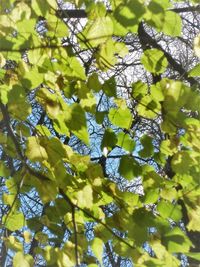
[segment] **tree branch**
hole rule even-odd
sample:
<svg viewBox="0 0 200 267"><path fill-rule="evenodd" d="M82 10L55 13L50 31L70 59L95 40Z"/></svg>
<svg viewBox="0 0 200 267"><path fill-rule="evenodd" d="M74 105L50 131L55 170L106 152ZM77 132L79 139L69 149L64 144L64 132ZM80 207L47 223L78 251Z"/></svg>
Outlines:
<svg viewBox="0 0 200 267"><path fill-rule="evenodd" d="M67 9L63 10L59 9L56 13L57 16L63 19L73 19L77 18L78 19L83 18L87 18L87 14L85 10L86 9ZM180 8L176 8L170 9L168 10L171 11L178 13L195 12L199 12L200 10L200 5L196 5L198 6L192 6ZM111 13L113 11L109 9L108 8L107 13Z"/></svg>
<svg viewBox="0 0 200 267"><path fill-rule="evenodd" d="M177 13L195 12L200 12L200 5L196 5L198 6L192 6L180 8L178 8L171 9L169 10Z"/></svg>
<svg viewBox="0 0 200 267"><path fill-rule="evenodd" d="M139 25L138 34L141 44L141 45L148 44L154 48L161 50L164 54L170 64L175 71L176 71L186 80L192 85L195 85L199 83L192 77L188 77L188 73L187 72L169 53L163 49L161 45L157 43L158 42L154 39L145 31L143 23L141 22Z"/></svg>

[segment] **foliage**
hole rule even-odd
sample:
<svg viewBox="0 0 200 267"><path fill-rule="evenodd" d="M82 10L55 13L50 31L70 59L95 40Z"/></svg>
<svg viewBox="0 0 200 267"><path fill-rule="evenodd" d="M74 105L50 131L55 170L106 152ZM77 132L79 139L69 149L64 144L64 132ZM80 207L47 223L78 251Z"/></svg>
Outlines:
<svg viewBox="0 0 200 267"><path fill-rule="evenodd" d="M79 266L83 263L91 267L106 264L104 254L112 266L119 266L123 258L128 258L137 266L181 266L181 254L198 261L200 257L200 252L194 237L200 230L199 184L200 162L200 123L199 119L200 105L199 83L200 67L197 59L190 70L184 70L155 37L173 39L182 38L182 18L178 11L177 1L139 0L109 0L109 10L105 3L86 0L69 1L65 3L69 8L71 2L78 12L84 6L87 18L81 26L80 20L70 19L70 13L58 12L61 8L61 3L54 0L39 0L25 1L3 0L0 9L0 110L0 144L1 208L2 212L1 221L1 266L57 266L62 267ZM140 44L140 76L135 80L127 70L125 77L131 82L123 83L121 65L125 65L131 52L130 41L133 36ZM200 43L198 35L194 41L194 51L199 57ZM190 5L198 2L190 0ZM171 74L172 69L175 74L175 79ZM105 148L108 152L103 155Z"/></svg>

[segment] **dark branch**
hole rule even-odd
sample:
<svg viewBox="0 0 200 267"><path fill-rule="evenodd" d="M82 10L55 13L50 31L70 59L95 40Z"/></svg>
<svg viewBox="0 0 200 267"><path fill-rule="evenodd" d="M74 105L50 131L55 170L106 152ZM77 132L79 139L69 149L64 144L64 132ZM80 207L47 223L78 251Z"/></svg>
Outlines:
<svg viewBox="0 0 200 267"><path fill-rule="evenodd" d="M193 6L180 8L176 8L169 10L172 11L173 11L177 13L193 12L200 12L200 5L196 5L198 6Z"/></svg>
<svg viewBox="0 0 200 267"><path fill-rule="evenodd" d="M85 10L83 9L75 9L61 10L61 9L57 11L57 16L63 19L80 18L87 18L87 14ZM198 6L192 6L188 7L178 8L171 9L168 11L172 11L177 13L194 12L200 12L200 5L196 5ZM107 10L108 13L110 13L113 11L111 10Z"/></svg>
<svg viewBox="0 0 200 267"><path fill-rule="evenodd" d="M58 10L56 14L57 14L57 16L63 19L66 18L64 19L71 18L86 18L87 16L86 11L83 9L71 9L69 10Z"/></svg>
<svg viewBox="0 0 200 267"><path fill-rule="evenodd" d="M182 65L177 62L168 52L163 49L161 45L157 43L157 41L150 36L145 30L143 23L142 22L139 24L138 35L142 46L143 45L149 44L152 47L161 50L164 54L172 68L179 73L181 77L182 77L192 85L195 85L199 83L192 77L188 77L188 73L187 72L182 66Z"/></svg>

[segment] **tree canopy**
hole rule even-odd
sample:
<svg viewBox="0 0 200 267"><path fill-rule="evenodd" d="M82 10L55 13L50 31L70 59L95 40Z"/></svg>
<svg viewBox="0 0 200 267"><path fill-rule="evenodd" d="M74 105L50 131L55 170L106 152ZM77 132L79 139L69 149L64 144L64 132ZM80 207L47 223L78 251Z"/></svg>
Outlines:
<svg viewBox="0 0 200 267"><path fill-rule="evenodd" d="M134 266L138 267L155 266L196 266L200 260L200 109L200 7L198 0L117 0L101 1L79 0L64 1L54 0L2 0L0 8L0 218L0 266L7 267L57 266L62 267L85 266Z"/></svg>

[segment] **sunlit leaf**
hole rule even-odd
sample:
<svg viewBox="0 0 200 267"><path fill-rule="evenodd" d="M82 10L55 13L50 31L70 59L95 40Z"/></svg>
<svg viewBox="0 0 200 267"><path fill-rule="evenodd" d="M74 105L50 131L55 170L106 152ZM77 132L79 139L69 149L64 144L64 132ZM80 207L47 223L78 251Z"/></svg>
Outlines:
<svg viewBox="0 0 200 267"><path fill-rule="evenodd" d="M194 40L194 51L196 55L196 56L200 58L200 35L197 35Z"/></svg>
<svg viewBox="0 0 200 267"><path fill-rule="evenodd" d="M135 143L133 139L131 139L131 138L128 134L123 132L119 132L117 136L118 142L117 140L117 145L121 147L127 151L131 153L134 149L135 147Z"/></svg>
<svg viewBox="0 0 200 267"><path fill-rule="evenodd" d="M4 223L6 228L12 231L15 231L20 229L24 226L25 226L26 222L25 224L25 219L23 213L19 212L17 213L13 213L12 215L12 213L8 215L4 215Z"/></svg>
<svg viewBox="0 0 200 267"><path fill-rule="evenodd" d="M178 205L173 205L172 203L165 201L160 201L158 204L157 209L160 214L163 218L170 218L177 222L178 221L180 220L182 216L181 207Z"/></svg>
<svg viewBox="0 0 200 267"><path fill-rule="evenodd" d="M30 255L29 254L25 255L21 252L17 252L15 256L14 257L13 262L13 266L16 267L33 267L34 263L33 257Z"/></svg>
<svg viewBox="0 0 200 267"><path fill-rule="evenodd" d="M110 17L106 16L107 17L97 17L95 20L89 21L86 27L80 35L79 38L80 38L82 42L89 42L89 45L95 47L100 44L103 43L111 37L113 33L113 23Z"/></svg>
<svg viewBox="0 0 200 267"><path fill-rule="evenodd" d="M49 159L46 151L44 147L40 145L40 139L36 137L29 137L27 143L26 155L30 160L37 161L41 161Z"/></svg>
<svg viewBox="0 0 200 267"><path fill-rule="evenodd" d="M98 238L94 238L94 240L92 242L91 247L94 254L100 262L102 262L103 250L103 243L102 239Z"/></svg>
<svg viewBox="0 0 200 267"><path fill-rule="evenodd" d="M196 66L192 68L189 72L189 76L192 77L199 77L200 75L200 64L197 64Z"/></svg>
<svg viewBox="0 0 200 267"><path fill-rule="evenodd" d="M131 127L132 119L132 115L129 109L127 108L122 108L114 109L116 108L111 108L109 112L108 116L111 122L115 125L121 128L129 129Z"/></svg>
<svg viewBox="0 0 200 267"><path fill-rule="evenodd" d="M165 57L163 52L157 49L147 49L149 50L145 50L144 53L141 58L141 62L148 71L152 73L159 74L164 72L168 64L166 57Z"/></svg>
<svg viewBox="0 0 200 267"><path fill-rule="evenodd" d="M121 3L115 11L114 14L115 19L124 27L133 32L136 32L138 27L138 24L142 17L142 16L145 12L145 8L143 4L139 1L133 0L135 1L131 0L126 3Z"/></svg>

